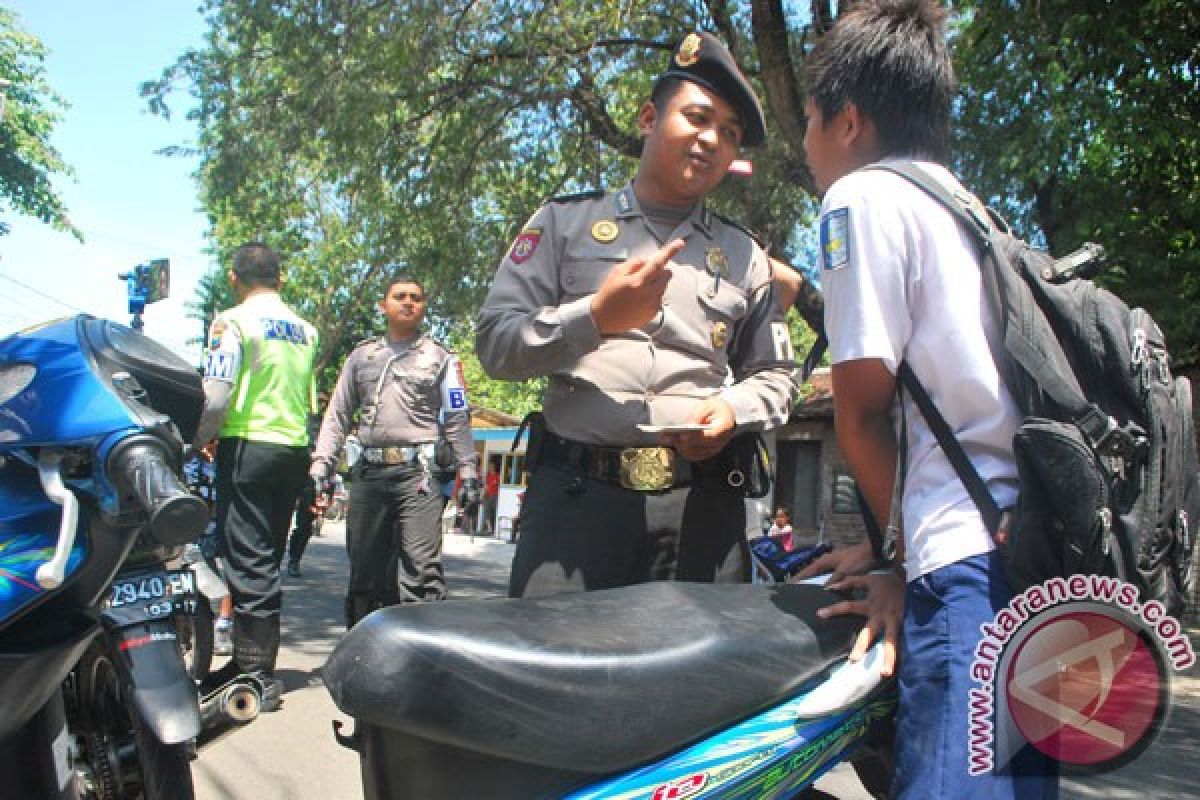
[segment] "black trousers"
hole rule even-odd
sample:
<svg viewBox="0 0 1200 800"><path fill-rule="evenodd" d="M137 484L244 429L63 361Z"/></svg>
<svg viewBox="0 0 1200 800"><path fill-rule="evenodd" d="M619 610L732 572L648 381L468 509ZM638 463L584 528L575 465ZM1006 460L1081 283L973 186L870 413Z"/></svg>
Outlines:
<svg viewBox="0 0 1200 800"><path fill-rule="evenodd" d="M359 464L349 490L347 521L347 547L350 563L346 603L347 626L351 627L365 615L378 608L394 604L444 600L446 595L446 585L441 558L442 542L440 525L442 502L441 490L418 463L385 467Z"/></svg>
<svg viewBox="0 0 1200 800"><path fill-rule="evenodd" d="M295 507L295 525L291 533L288 545L288 557L290 561L296 562L300 561L313 534L316 516L312 509L316 501L316 491L311 480L306 480L299 494Z"/></svg>
<svg viewBox="0 0 1200 800"><path fill-rule="evenodd" d="M309 463L307 448L251 441L239 438L223 438L218 442L216 479L218 528L222 533L221 545L227 566L227 579L234 605L234 659L246 669L273 669L279 641L279 617L282 605L282 582L280 572L289 527L298 494L306 480Z"/></svg>
<svg viewBox="0 0 1200 800"><path fill-rule="evenodd" d="M532 473L518 522L518 539L511 572L509 593L513 598L618 587L659 580L729 583L744 583L750 580L750 562L745 530L745 503L741 495L687 487L652 493L629 490L608 482L580 477L574 469L543 463Z"/></svg>

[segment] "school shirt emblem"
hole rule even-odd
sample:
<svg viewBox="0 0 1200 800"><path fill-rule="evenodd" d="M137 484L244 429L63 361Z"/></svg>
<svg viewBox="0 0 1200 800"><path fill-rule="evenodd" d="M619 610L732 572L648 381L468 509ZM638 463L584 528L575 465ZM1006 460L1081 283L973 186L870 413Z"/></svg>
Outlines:
<svg viewBox="0 0 1200 800"><path fill-rule="evenodd" d="M619 229L614 220L603 219L594 223L591 228L591 235L597 242L606 244L615 241L619 234Z"/></svg>
<svg viewBox="0 0 1200 800"><path fill-rule="evenodd" d="M513 244L509 256L510 260L515 264L521 264L528 260L535 252L539 244L542 232L542 228L530 228L522 231Z"/></svg>
<svg viewBox="0 0 1200 800"><path fill-rule="evenodd" d="M702 40L698 34L694 33L689 33L681 43L675 59L678 66L686 68L693 65L699 61L699 55L702 43Z"/></svg>
<svg viewBox="0 0 1200 800"><path fill-rule="evenodd" d="M849 226L848 221L849 209L844 207L830 211L822 217L820 225L820 241L825 271L831 271L839 269L849 264Z"/></svg>

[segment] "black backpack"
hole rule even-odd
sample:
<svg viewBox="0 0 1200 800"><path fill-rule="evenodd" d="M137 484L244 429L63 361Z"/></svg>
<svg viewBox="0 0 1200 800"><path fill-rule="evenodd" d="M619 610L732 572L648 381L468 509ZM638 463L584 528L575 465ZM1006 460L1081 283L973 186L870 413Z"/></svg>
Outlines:
<svg viewBox="0 0 1200 800"><path fill-rule="evenodd" d="M898 370L901 383L912 395L992 533L1007 530L1002 552L1013 590L1019 592L1054 577L1091 573L1117 577L1138 587L1144 603L1157 599L1176 618L1184 612L1192 590L1193 528L1200 517L1200 478L1189 380L1173 376L1161 329L1144 309L1129 309L1119 298L1088 280L1103 263L1103 249L1093 244L1059 260L1015 237L1004 222L969 193L948 189L914 163L890 162L872 166L902 176L943 205L978 243L985 292L1000 331L990 343L1002 375L1024 417L1013 442L1020 487L1016 508L1000 509L907 363Z"/></svg>

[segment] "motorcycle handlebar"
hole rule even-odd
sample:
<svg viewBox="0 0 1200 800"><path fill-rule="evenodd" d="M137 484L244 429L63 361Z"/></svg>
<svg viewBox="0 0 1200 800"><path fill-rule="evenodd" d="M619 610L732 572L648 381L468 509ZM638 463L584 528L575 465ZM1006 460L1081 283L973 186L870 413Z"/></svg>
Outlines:
<svg viewBox="0 0 1200 800"><path fill-rule="evenodd" d="M163 545L178 545L193 541L203 532L209 517L208 505L200 498L188 491L168 462L162 445L154 439L139 437L114 453L110 461L110 475L122 494L130 494L148 515L146 531Z"/></svg>

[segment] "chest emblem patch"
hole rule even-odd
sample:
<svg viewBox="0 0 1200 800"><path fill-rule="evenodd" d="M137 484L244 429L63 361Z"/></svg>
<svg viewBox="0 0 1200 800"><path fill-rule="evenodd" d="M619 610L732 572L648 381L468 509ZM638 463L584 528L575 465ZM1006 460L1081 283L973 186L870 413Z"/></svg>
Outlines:
<svg viewBox="0 0 1200 800"><path fill-rule="evenodd" d="M820 227L820 240L824 269L830 272L849 265L849 209L844 207L828 212L822 217Z"/></svg>
<svg viewBox="0 0 1200 800"><path fill-rule="evenodd" d="M728 258L720 247L707 248L705 260L706 266L709 272L714 275L719 275L723 278L729 278L729 263Z"/></svg>
<svg viewBox="0 0 1200 800"><path fill-rule="evenodd" d="M606 219L595 222L591 228L591 235L598 243L610 243L616 240L619 234L619 229L615 221Z"/></svg>
<svg viewBox="0 0 1200 800"><path fill-rule="evenodd" d="M534 253L539 245L542 232L542 228L528 228L521 232L512 245L509 255L510 260L515 264L521 264L527 261Z"/></svg>

